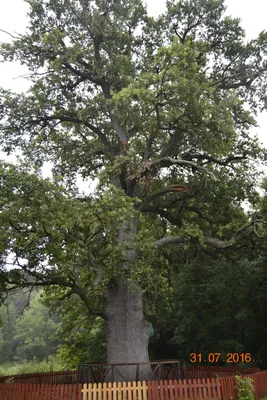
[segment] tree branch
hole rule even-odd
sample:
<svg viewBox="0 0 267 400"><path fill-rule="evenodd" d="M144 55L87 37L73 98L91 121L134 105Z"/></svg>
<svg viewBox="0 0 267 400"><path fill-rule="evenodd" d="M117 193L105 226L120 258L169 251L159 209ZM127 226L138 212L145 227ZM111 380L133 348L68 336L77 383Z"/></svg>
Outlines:
<svg viewBox="0 0 267 400"><path fill-rule="evenodd" d="M143 205L142 204L141 209L142 211L142 206L165 194L175 192L188 192L188 190L186 187L178 185L172 185L160 189L154 192L145 198Z"/></svg>
<svg viewBox="0 0 267 400"><path fill-rule="evenodd" d="M188 210L195 213L196 214L202 219L207 221L211 224L216 224L217 226L217 222L213 221L209 218L206 216L204 216L202 212L198 207L190 206L186 204L183 206L185 210Z"/></svg>
<svg viewBox="0 0 267 400"><path fill-rule="evenodd" d="M160 154L160 158L164 158L167 157L179 142L181 140L182 136L182 132L177 129L173 135L172 135L170 140L168 144L165 148L163 148Z"/></svg>
<svg viewBox="0 0 267 400"><path fill-rule="evenodd" d="M101 140L103 144L109 148L111 147L106 138L106 137L101 130L92 124L88 122L82 120L76 117L72 116L63 115L59 114L57 114L50 116L46 116L40 117L35 120L31 121L33 122L37 124L37 123L41 121L45 123L49 121L59 120L61 122L70 122L78 124L82 124L88 128L98 136Z"/></svg>
<svg viewBox="0 0 267 400"><path fill-rule="evenodd" d="M83 79L81 80L83 81L88 80L93 83L100 85L101 84L101 80L93 77L91 74L83 72L76 68L71 65L67 60L63 60L62 63L63 66L67 69L74 73L77 76Z"/></svg>
<svg viewBox="0 0 267 400"><path fill-rule="evenodd" d="M204 163L206 164L212 162L216 164L225 166L229 164L230 162L234 161L238 161L243 160L247 158L247 153L245 152L244 151L242 156L229 156L223 160L216 159L216 158L207 154L192 153L188 152L183 154L182 153L181 157L186 160L192 161L193 159L202 160L206 160L208 161Z"/></svg>
<svg viewBox="0 0 267 400"><path fill-rule="evenodd" d="M257 237L262 238L266 238L267 236L267 235L260 235L257 231L257 227L259 223L263 224L267 224L267 222L261 219L256 219L254 223L254 233L255 233Z"/></svg>
<svg viewBox="0 0 267 400"><path fill-rule="evenodd" d="M195 162L183 159L176 159L169 157L165 157L160 159L153 162L150 162L144 163L145 166L143 170L138 176L138 178L136 175L136 179L139 180L148 173L154 170L154 171L162 168L169 167L174 165L187 166L200 170L211 176L211 177L214 181L218 181L218 178L212 173L214 172L209 171L205 168L204 167L197 164Z"/></svg>
<svg viewBox="0 0 267 400"><path fill-rule="evenodd" d="M158 207L154 207L146 206L148 207L143 206L141 210L143 212L153 213L158 215L163 218L164 218L168 221L174 225L181 227L182 225L182 221L180 217L176 217L170 213L170 212Z"/></svg>
<svg viewBox="0 0 267 400"><path fill-rule="evenodd" d="M239 229L231 239L229 240L224 241L217 238L207 237L202 238L204 246L205 245L209 245L214 247L218 249L224 249L232 247L242 238L254 232L254 223L245 226ZM158 249L167 245L174 244L178 244L185 243L185 238L181 236L168 236L156 241L155 240L155 245Z"/></svg>
<svg viewBox="0 0 267 400"><path fill-rule="evenodd" d="M15 286L10 290L20 287L38 287L55 286L59 286L69 288L69 290L65 296L64 294L64 298L70 297L73 294L77 294L83 302L87 308L90 314L98 316L102 316L103 315L102 311L92 309L88 297L84 291L76 282L68 280L62 277L52 277L47 274L46 276L35 271L30 270L24 266L20 266L25 274L27 274L33 277L35 281L29 281L27 278L22 281L17 279L15 280L9 278L8 276L12 274L12 270L6 273L5 282L9 284Z"/></svg>
<svg viewBox="0 0 267 400"><path fill-rule="evenodd" d="M242 73L237 73L230 76L225 76L210 84L211 87L216 86L217 86L221 89L233 89L238 88L244 86L248 88L250 87L254 80L258 78L261 74L261 73L266 72L265 68L258 71L247 75L240 74ZM235 79L240 81L238 82L226 83L226 81L231 79Z"/></svg>

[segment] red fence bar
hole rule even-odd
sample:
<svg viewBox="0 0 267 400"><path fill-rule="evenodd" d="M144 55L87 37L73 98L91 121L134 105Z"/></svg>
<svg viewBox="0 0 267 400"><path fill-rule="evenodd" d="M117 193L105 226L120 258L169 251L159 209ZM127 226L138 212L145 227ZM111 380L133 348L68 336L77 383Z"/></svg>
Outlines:
<svg viewBox="0 0 267 400"><path fill-rule="evenodd" d="M82 385L63 385L41 384L27 384L19 383L5 384L0 383L0 400L40 400L38 399L47 400L82 400Z"/></svg>
<svg viewBox="0 0 267 400"><path fill-rule="evenodd" d="M235 377L233 376L228 376L226 377L221 377L220 379L221 395L223 400L229 400L231 399L236 400L237 396L236 398L235 379Z"/></svg>
<svg viewBox="0 0 267 400"><path fill-rule="evenodd" d="M149 381L147 383L147 400L175 400L179 398L186 400L210 400L214 399L223 400L237 400L237 395L235 385L235 377L236 373L242 373L243 369L238 369L235 367L193 367L192 374L195 373L195 377L191 379L183 379L178 380L172 379ZM28 374L13 376L14 383L0 383L0 400L82 400L82 385L77 384L77 371L62 371L37 374ZM260 400L267 395L267 371L247 374L247 372L254 369L246 369L246 376L253 380L255 391L255 399ZM73 383L62 384L63 379L73 380ZM106 399L110 396L112 396L112 392L105 392ZM208 373L214 376L207 377ZM226 377L225 374L231 374ZM220 377L216 377L217 373Z"/></svg>
<svg viewBox="0 0 267 400"><path fill-rule="evenodd" d="M232 376L217 378L199 378L195 379L148 381L146 386L147 394L144 398L148 400L174 400L178 399L189 400L237 400L237 395L235 385L235 377ZM73 384L57 385L53 384L11 383L0 383L0 400L82 400L82 385ZM267 395L267 371L249 375L253 381L255 389L255 399L260 400ZM92 388L96 385L88 385L86 392L90 398L95 398L97 392L105 391L101 394L99 393L100 398L113 398L112 385L110 382L109 386L105 383L104 385L100 384L99 389ZM135 389L142 382L133 382Z"/></svg>
<svg viewBox="0 0 267 400"><path fill-rule="evenodd" d="M265 371L258 373L249 375L247 376L253 380L253 381L255 392L255 399L258 400L262 399L262 398L267 396L267 371Z"/></svg>
<svg viewBox="0 0 267 400"><path fill-rule="evenodd" d="M224 400L221 395L221 385L219 379L206 379L208 380L203 379L183 380L167 380L156 382L158 381L148 381L148 400L172 400L176 399L193 400L214 400L212 399Z"/></svg>

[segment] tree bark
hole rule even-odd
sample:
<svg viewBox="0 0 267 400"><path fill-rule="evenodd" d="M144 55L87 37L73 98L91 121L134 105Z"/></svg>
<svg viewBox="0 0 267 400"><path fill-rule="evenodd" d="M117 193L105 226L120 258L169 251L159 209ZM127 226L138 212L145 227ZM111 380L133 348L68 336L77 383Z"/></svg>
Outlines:
<svg viewBox="0 0 267 400"><path fill-rule="evenodd" d="M107 347L107 363L138 363L149 362L148 348L149 336L149 324L144 317L142 292L138 285L126 279L124 282L116 282L108 288L104 312ZM125 381L146 380L151 376L152 371L150 365L139 365L139 372L136 366L130 366L116 367L114 374L114 382ZM107 379L110 380L111 376L110 374Z"/></svg>
<svg viewBox="0 0 267 400"><path fill-rule="evenodd" d="M121 271L123 277L111 279L107 289L104 307L104 314L106 334L107 352L107 363L117 364L120 363L143 363L149 362L148 348L149 336L149 324L144 317L142 289L131 278L132 272L135 267L135 263L139 257L134 247L133 238L138 229L139 214L130 221L125 222L119 230L117 238L119 246L126 245L123 263L116 267ZM137 366L132 366L116 367L114 374L114 381L125 381L144 380L149 378L152 372L150 365L140 365L137 370ZM109 375L108 379L112 378Z"/></svg>

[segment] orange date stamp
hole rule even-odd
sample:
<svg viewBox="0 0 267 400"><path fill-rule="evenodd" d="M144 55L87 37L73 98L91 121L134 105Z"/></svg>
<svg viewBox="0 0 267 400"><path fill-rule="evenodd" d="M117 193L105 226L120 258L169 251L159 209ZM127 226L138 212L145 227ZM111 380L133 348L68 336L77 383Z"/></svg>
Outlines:
<svg viewBox="0 0 267 400"><path fill-rule="evenodd" d="M253 360L252 359L251 353L227 353L225 357L222 360L221 353L217 352L213 353L208 353L207 357L206 357L200 353L191 353L190 356L190 362L193 363L199 363L204 362L217 363L220 361L222 361L226 363L238 363L242 362L245 363L249 363Z"/></svg>

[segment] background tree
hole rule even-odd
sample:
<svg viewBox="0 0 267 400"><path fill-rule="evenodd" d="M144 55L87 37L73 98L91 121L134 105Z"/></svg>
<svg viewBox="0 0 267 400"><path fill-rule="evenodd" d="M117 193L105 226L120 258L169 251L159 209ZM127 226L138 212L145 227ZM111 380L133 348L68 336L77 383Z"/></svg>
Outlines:
<svg viewBox="0 0 267 400"><path fill-rule="evenodd" d="M166 281L167 267L158 272L155 264L166 246L174 246L181 251L195 246L199 251L211 246L220 251L235 247L246 236L252 245L259 219L231 221L233 207L238 209L243 200L255 203L258 174L256 162L265 161L266 153L250 132L257 109L265 107L267 33L262 32L257 39L247 43L239 21L225 15L223 0L168 1L166 13L156 19L149 17L141 0L127 0L123 5L118 1L30 0L30 23L27 33L14 38L13 44L2 44L1 51L4 60L18 60L28 66L32 83L28 93L18 95L1 90L1 143L6 153L21 149L25 163L20 169L3 163L1 178L1 261L4 266L8 250L15 255L15 264L32 276L33 280L26 284L54 287L51 295L62 300L78 297L89 315L101 316L105 323L108 362L148 362L149 322L144 318L149 316L149 307L143 305L143 292L152 286L155 273L157 283ZM97 179L98 187L91 196L77 195L75 180L78 173L85 178ZM54 183L41 179L37 171L46 160L53 161ZM11 272L2 275L10 285L26 285L23 274ZM125 379L132 379L135 372L130 368L124 372ZM143 380L150 372L148 366L141 370Z"/></svg>
<svg viewBox="0 0 267 400"><path fill-rule="evenodd" d="M17 317L16 311L14 305L10 304L6 309L1 310L1 315L3 322L3 327L0 328L1 334L1 349L0 358L2 362L13 359L14 354L15 350L15 343L14 339L16 327Z"/></svg>
<svg viewBox="0 0 267 400"><path fill-rule="evenodd" d="M59 342L56 340L55 335L59 324L50 317L48 308L41 304L40 299L40 293L34 296L31 302L30 307L21 317L17 323L15 339L17 343L16 354L21 360L25 359L30 360L35 359L40 361L46 358L51 354L55 353Z"/></svg>
<svg viewBox="0 0 267 400"><path fill-rule="evenodd" d="M36 362L45 360L51 355L56 353L57 347L60 343L56 336L56 332L59 327L59 318L51 317L48 308L43 305L41 301L41 291L32 293L30 300L27 292L21 291L8 296L5 306L2 306L0 310L3 322L3 326L0 329L0 357L1 363L19 362L36 360Z"/></svg>

